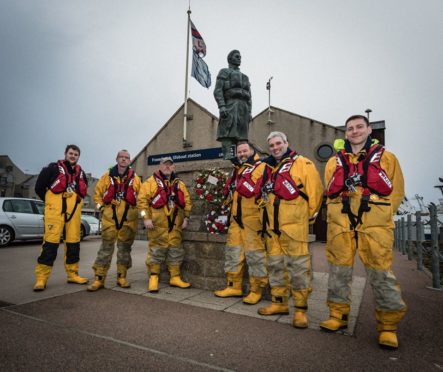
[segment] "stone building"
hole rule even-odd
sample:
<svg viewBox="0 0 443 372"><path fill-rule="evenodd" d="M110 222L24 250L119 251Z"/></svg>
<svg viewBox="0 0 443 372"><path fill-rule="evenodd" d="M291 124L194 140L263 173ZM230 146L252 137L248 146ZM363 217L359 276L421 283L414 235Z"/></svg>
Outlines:
<svg viewBox="0 0 443 372"><path fill-rule="evenodd" d="M207 232L204 225L204 221L207 211L203 202L196 199L193 188L194 178L202 169L219 168L231 170L230 162L223 160L220 143L216 141L218 118L190 98L188 104L187 137L186 142L183 141L183 120L184 110L182 105L160 129L157 133L133 159L132 166L144 181L157 170L160 157L170 156L174 159L176 171L181 179L186 183L193 198L193 207L189 229L184 234L185 259L183 267L184 277L196 287L209 289L222 288L225 284L225 277L223 269L225 235L214 235ZM266 138L271 131L277 130L286 133L291 147L314 161L320 173L323 173L326 162L333 153L333 144L335 139L344 137L343 129L274 107L270 116L267 108L255 116L250 125L250 140L260 153L266 154L267 148ZM146 232L140 229L138 238L145 238ZM325 216L318 221L325 226ZM163 279L167 279L167 273L163 272Z"/></svg>

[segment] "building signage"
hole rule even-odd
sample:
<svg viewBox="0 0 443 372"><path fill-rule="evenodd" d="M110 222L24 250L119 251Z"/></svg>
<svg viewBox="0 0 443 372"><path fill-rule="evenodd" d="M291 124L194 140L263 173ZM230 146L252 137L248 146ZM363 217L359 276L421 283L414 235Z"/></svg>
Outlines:
<svg viewBox="0 0 443 372"><path fill-rule="evenodd" d="M223 158L222 148L209 148L211 149L206 149L190 151L160 154L148 156L147 161L147 165L155 165L159 164L161 158L166 157L171 157L175 163L181 162L196 161L202 160L221 159Z"/></svg>

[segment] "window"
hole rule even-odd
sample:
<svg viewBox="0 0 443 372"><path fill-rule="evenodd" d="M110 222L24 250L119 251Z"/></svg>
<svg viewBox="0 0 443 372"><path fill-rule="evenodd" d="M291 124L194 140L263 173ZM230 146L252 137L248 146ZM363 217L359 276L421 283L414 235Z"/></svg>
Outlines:
<svg viewBox="0 0 443 372"><path fill-rule="evenodd" d="M12 205L13 212L19 213L23 213L34 214L31 203L29 200L10 200Z"/></svg>
<svg viewBox="0 0 443 372"><path fill-rule="evenodd" d="M12 205L11 200L5 200L3 204L3 210L6 212L13 212L13 208Z"/></svg>
<svg viewBox="0 0 443 372"><path fill-rule="evenodd" d="M35 201L34 204L36 207L38 214L43 215L44 213L44 203L42 202Z"/></svg>
<svg viewBox="0 0 443 372"><path fill-rule="evenodd" d="M324 144L321 144L317 147L316 154L317 159L323 162L325 162L334 155L334 150L331 144L327 143L322 143Z"/></svg>

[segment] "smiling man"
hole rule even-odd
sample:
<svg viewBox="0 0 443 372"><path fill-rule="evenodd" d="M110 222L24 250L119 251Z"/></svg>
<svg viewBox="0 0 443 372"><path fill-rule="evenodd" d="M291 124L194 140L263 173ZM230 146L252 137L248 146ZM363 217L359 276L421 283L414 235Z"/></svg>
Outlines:
<svg viewBox="0 0 443 372"><path fill-rule="evenodd" d="M263 213L263 225L268 224L266 245L268 255L267 259L272 299L272 305L258 309L258 313L262 315L289 314L288 306L289 288L291 288L295 307L293 326L297 328L308 328L307 305L308 297L312 290L312 275L311 258L308 245L309 224L314 222L321 203L323 190L319 174L313 162L290 149L286 135L281 132L271 132L267 139L271 156L264 160L269 166L263 176L260 189L261 194L257 195L265 206ZM287 273L289 273L291 280L288 287Z"/></svg>
<svg viewBox="0 0 443 372"><path fill-rule="evenodd" d="M89 279L78 276L78 271L80 256L80 243L81 211L83 204L83 199L87 193L87 180L84 172L78 163L80 155L80 148L72 144L66 147L64 160L51 163L40 172L35 187L36 194L45 202L44 221L44 240L41 252L35 269L36 281L33 291L42 291L46 288L46 284L51 272L56 257L61 235L63 237L65 248L65 269L67 273L67 283L86 284Z"/></svg>
<svg viewBox="0 0 443 372"><path fill-rule="evenodd" d="M347 327L351 300L351 286L354 257L357 250L360 258L366 268L368 280L373 288L376 306L377 329L379 333L379 343L382 347L397 348L398 344L396 332L397 324L403 317L406 311L406 305L402 299L399 285L391 269L392 263L393 230L394 226L393 218L404 196L404 181L400 166L395 156L371 138L372 129L367 118L361 115L354 115L346 120L346 138L343 149L339 149L338 154L327 162L325 173L325 183L327 187L327 257L330 264L330 271L328 287L328 302L330 318L320 323L322 330L335 331Z"/></svg>
<svg viewBox="0 0 443 372"><path fill-rule="evenodd" d="M246 304L254 305L260 301L268 281L266 266L266 255L264 241L261 235L257 233L261 228L260 211L255 199L255 185L263 172L266 165L260 161L251 144L247 142L240 142L236 147L237 160L235 167L225 187L225 203L231 205L230 221L225 251L225 271L227 279L227 288L213 292L217 297L239 297L243 296L242 284L245 261L248 265L250 286L250 293L242 300Z"/></svg>

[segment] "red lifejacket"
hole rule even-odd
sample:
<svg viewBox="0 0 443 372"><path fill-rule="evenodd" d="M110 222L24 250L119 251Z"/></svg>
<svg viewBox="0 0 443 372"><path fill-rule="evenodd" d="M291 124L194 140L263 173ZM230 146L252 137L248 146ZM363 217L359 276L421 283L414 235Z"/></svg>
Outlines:
<svg viewBox="0 0 443 372"><path fill-rule="evenodd" d="M256 183L252 179L252 173L256 167L262 162L257 160L253 165L249 164L245 164L245 169L241 172L238 175L235 190L242 196L248 198L255 197L256 189Z"/></svg>
<svg viewBox="0 0 443 372"><path fill-rule="evenodd" d="M71 192L75 191L82 199L87 195L87 184L84 173L81 168L77 163L74 169L74 173L69 172L64 160L58 160L57 165L59 170L59 174L55 180L49 188L54 194L59 194L65 192Z"/></svg>
<svg viewBox="0 0 443 372"><path fill-rule="evenodd" d="M224 186L223 193L225 199L236 189L236 185L238 173L238 167L235 167L228 178L227 181Z"/></svg>
<svg viewBox="0 0 443 372"><path fill-rule="evenodd" d="M123 177L123 182L120 182L120 177L112 175L114 168L110 170L109 175L110 182L108 187L103 196L103 202L106 204L110 204L114 200L121 201L119 200L124 200L130 205L135 206L137 201L137 195L135 190L133 186L135 173L133 169L129 168L127 175Z"/></svg>
<svg viewBox="0 0 443 372"><path fill-rule="evenodd" d="M285 159L275 172L271 173L270 181L272 185L272 191L279 199L288 200L293 200L300 196L307 200L307 195L300 191L303 185L297 185L294 180L290 175L290 171L298 155L294 150L289 155L289 157Z"/></svg>
<svg viewBox="0 0 443 372"><path fill-rule="evenodd" d="M382 145L374 144L369 150L366 156L356 164L351 163L348 156L344 150L339 151L336 156L336 168L327 188L326 195L331 199L335 198L344 192L353 191L354 186L362 186L364 195L372 193L381 196L385 196L390 195L393 189L392 182L380 165L381 159L385 149Z"/></svg>
<svg viewBox="0 0 443 372"><path fill-rule="evenodd" d="M157 184L157 191L153 198L151 202L151 206L155 209L159 209L166 205L172 208L172 205L184 209L185 205L185 197L183 192L179 186L179 178L174 178L171 183L173 184L165 183L162 177L159 172L155 172L153 176Z"/></svg>

